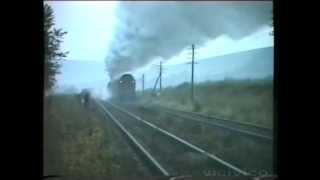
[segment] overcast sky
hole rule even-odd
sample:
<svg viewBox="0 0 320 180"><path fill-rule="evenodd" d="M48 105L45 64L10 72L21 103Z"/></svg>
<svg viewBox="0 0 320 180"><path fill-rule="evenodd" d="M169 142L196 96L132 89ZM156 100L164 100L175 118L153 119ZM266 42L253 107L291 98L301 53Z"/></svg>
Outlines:
<svg viewBox="0 0 320 180"><path fill-rule="evenodd" d="M67 59L79 60L104 61L108 51L114 31L117 20L115 13L117 1L95 1L91 2L85 1L49 1L48 4L52 5L55 15L56 27L61 28L68 32L62 45L63 50L71 51ZM266 26L260 28L257 32L241 40L235 41L226 36L219 37L208 42L205 47L198 49L201 55L200 59L208 57L246 50L264 47L273 46L273 37L269 35L271 27ZM171 63L175 63L174 60L178 60L180 56L178 56L172 59ZM185 54L183 51L181 54Z"/></svg>
<svg viewBox="0 0 320 180"><path fill-rule="evenodd" d="M55 17L56 27L61 28L69 33L65 35L64 41L62 45L63 50L71 51L70 52L67 58L74 60L103 61L104 61L106 54L108 50L109 44L113 35L114 25L116 21L115 12L115 8L116 1L95 1L91 2L85 1L50 1L46 3L51 5L54 11Z"/></svg>
<svg viewBox="0 0 320 180"><path fill-rule="evenodd" d="M116 28L117 23L119 23L119 16L117 16L117 6L118 2L114 1L50 1L48 2L44 2L51 5L54 11L56 27L64 30L68 32L65 36L64 41L62 45L62 49L69 52L67 59L81 61L95 61L104 62L112 45L112 41L117 33ZM240 39L235 40L225 35L221 35L208 41L201 47L196 46L196 61L207 58L237 52L273 46L273 37L269 34L272 29L270 26L264 25L251 34ZM168 60L165 64L178 64L190 61L190 48L179 52ZM90 79L90 75L92 74L92 79L104 79L107 77L94 77L98 74L100 75L107 72L105 72L105 67L101 67L98 69L92 69L88 71L104 71L104 72L98 73L88 73L86 80ZM58 79L69 78L70 74L64 78L66 72L62 72ZM153 62L149 62L146 66L139 68L142 69L147 68L153 64ZM272 7L271 2L269 7Z"/></svg>

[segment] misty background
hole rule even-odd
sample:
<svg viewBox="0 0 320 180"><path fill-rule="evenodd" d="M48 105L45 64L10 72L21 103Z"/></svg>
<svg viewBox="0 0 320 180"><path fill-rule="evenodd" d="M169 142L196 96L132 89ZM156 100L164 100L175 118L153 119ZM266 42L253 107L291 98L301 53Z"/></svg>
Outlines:
<svg viewBox="0 0 320 180"><path fill-rule="evenodd" d="M191 44L196 44L195 62L199 63L195 65L195 81L198 82L210 80L214 81L229 78L241 79L258 78L273 76L273 36L269 35L272 30L272 2L144 2L116 2L112 1L80 2L47 2L52 6L55 12L57 26L69 31L63 44L63 49L70 51L67 59L62 65L61 74L57 76L58 81L57 92L73 87L79 90L83 88L91 88L94 93L102 97L108 97L106 86L110 79L115 78L124 73L132 73L137 81L137 89L141 88L141 77L144 73L146 77L146 88L152 87L159 72L157 66L161 60L164 66L163 77L163 87L171 86L190 81L191 65L186 63L191 61Z"/></svg>

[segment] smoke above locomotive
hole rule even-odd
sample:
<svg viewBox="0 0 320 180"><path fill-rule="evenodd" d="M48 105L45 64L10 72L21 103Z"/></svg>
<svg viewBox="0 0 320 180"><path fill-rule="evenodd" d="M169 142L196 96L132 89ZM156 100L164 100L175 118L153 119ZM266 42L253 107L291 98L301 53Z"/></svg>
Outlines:
<svg viewBox="0 0 320 180"><path fill-rule="evenodd" d="M123 74L121 77L113 80L108 83L108 87L110 94L111 92L111 97L113 100L122 101L131 101L135 99L136 95L135 88L136 90L136 83L134 78L133 75L129 74Z"/></svg>
<svg viewBox="0 0 320 180"><path fill-rule="evenodd" d="M271 23L272 15L272 2L197 2L129 2L120 2L116 10L118 21L114 37L106 57L107 69L111 79L125 72L131 72L146 65L155 59L159 58L165 61L176 55L184 49L192 44L199 46L222 35L226 35L235 40L243 38L255 32L261 27Z"/></svg>

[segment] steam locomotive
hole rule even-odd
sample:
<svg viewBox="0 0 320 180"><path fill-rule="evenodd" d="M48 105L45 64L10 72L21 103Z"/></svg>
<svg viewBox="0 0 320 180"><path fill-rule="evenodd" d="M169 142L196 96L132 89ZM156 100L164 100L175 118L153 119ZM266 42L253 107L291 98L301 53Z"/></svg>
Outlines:
<svg viewBox="0 0 320 180"><path fill-rule="evenodd" d="M117 101L128 102L132 101L136 99L136 93L135 89L136 87L136 83L134 77L130 74L125 74L121 76L121 77L110 82L109 82L108 86L109 92L111 92L112 99Z"/></svg>

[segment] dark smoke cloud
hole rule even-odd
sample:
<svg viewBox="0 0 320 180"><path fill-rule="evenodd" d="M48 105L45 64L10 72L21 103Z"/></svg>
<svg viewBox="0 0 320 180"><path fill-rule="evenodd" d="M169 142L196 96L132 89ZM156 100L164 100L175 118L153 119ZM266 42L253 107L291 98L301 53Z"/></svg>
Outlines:
<svg viewBox="0 0 320 180"><path fill-rule="evenodd" d="M175 55L193 43L199 46L206 42L223 34L227 35L234 39L240 39L252 33L262 26L270 24L272 13L272 2L173 2L128 2L122 1L117 8L117 17L119 21L110 51L106 57L107 65L107 69L111 78L124 72L133 70L146 64L155 58L159 57L166 60Z"/></svg>

